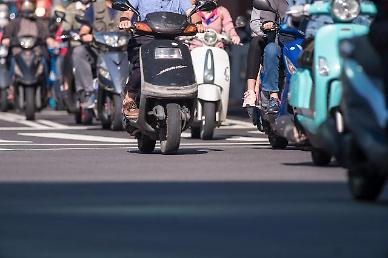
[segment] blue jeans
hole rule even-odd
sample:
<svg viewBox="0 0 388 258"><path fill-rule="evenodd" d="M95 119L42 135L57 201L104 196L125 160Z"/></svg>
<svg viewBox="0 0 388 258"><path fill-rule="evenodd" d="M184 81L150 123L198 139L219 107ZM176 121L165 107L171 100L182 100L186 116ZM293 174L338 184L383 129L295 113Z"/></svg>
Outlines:
<svg viewBox="0 0 388 258"><path fill-rule="evenodd" d="M281 53L281 50L278 44L274 43L270 43L265 47L264 51L263 70L263 71L261 75L262 85L262 91L271 92L279 92L279 65Z"/></svg>

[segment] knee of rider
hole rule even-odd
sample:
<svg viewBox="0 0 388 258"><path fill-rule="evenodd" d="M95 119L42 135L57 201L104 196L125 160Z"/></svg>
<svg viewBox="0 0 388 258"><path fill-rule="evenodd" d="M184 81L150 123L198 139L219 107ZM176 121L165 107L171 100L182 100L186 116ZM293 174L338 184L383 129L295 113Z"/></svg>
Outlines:
<svg viewBox="0 0 388 258"><path fill-rule="evenodd" d="M83 58L84 56L84 48L83 46L79 46L75 48L74 49L72 55L73 62L74 60L79 60ZM75 62L73 63L77 64L77 62Z"/></svg>
<svg viewBox="0 0 388 258"><path fill-rule="evenodd" d="M279 56L280 52L280 50L279 46L275 43L270 43L265 47L264 51L264 55L270 58L274 58Z"/></svg>

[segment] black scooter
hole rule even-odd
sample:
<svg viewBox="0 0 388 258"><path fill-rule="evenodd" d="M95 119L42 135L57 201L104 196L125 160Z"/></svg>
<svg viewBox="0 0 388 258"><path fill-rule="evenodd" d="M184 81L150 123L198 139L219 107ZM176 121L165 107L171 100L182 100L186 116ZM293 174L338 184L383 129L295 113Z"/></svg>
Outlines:
<svg viewBox="0 0 388 258"><path fill-rule="evenodd" d="M137 21L133 29L137 35L152 35L155 39L149 43L141 46L140 53L142 84L139 104L140 114L136 121L126 120L127 131L138 138L138 147L141 153L152 153L155 148L156 141L160 140L162 154L173 154L178 151L181 139L181 132L189 127L193 120L198 89L189 48L175 38L182 36L193 36L198 32L195 25L191 24L186 16L174 13L164 12L155 12L147 15L144 22ZM115 0L112 8L122 11L132 10L139 18L140 14L127 0ZM198 10L209 9L216 4L212 1L199 1L193 10L190 17Z"/></svg>
<svg viewBox="0 0 388 258"><path fill-rule="evenodd" d="M0 45L0 111L5 113L8 109L8 91L12 83L7 60L8 54L8 49L5 45Z"/></svg>
<svg viewBox="0 0 388 258"><path fill-rule="evenodd" d="M15 97L18 108L24 109L27 120L35 120L35 112L44 108L47 102L46 85L45 75L46 71L46 67L44 57L35 53L34 48L46 44L38 41L40 40L33 36L23 36L15 39L15 42L12 43L12 47L16 47L20 49L20 53L18 53L14 56L15 62L14 78L15 90Z"/></svg>
<svg viewBox="0 0 388 258"><path fill-rule="evenodd" d="M127 47L130 37L128 33L120 32L112 32L102 33L98 32L94 34L94 40L93 47L98 51L97 70L98 85L97 102L97 106L98 116L104 129L121 130L123 129L122 106L121 94L123 85L127 83L130 70L130 64L128 60Z"/></svg>

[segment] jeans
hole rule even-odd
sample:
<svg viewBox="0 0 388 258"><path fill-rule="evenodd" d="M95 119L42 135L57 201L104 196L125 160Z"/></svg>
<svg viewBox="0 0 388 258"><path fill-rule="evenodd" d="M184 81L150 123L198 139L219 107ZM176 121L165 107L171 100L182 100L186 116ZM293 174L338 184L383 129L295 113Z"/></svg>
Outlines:
<svg viewBox="0 0 388 258"><path fill-rule="evenodd" d="M265 47L264 51L263 70L261 77L262 81L262 90L268 92L279 92L279 67L281 52L281 50L278 44L274 43L270 43Z"/></svg>
<svg viewBox="0 0 388 258"><path fill-rule="evenodd" d="M97 57L93 50L88 47L84 45L82 45L75 48L74 49L72 54L72 58L74 70L75 82L77 92L82 91L89 92L89 93L94 91L93 82L93 66L96 62Z"/></svg>

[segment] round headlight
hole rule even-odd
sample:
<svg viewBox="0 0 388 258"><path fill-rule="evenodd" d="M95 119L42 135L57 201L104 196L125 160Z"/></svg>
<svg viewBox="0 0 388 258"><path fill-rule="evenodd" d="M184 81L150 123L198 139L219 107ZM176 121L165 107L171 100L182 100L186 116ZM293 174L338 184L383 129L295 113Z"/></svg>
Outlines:
<svg viewBox="0 0 388 258"><path fill-rule="evenodd" d="M4 58L8 56L8 51L7 47L3 46L0 46L0 58Z"/></svg>
<svg viewBox="0 0 388 258"><path fill-rule="evenodd" d="M127 45L128 43L128 37L126 36L121 36L118 41L118 47L123 47Z"/></svg>
<svg viewBox="0 0 388 258"><path fill-rule="evenodd" d="M212 31L209 31L205 32L204 36L204 40L206 45L212 46L216 44L218 39L217 40L217 36L216 32Z"/></svg>
<svg viewBox="0 0 388 258"><path fill-rule="evenodd" d="M360 13L360 8L361 10L360 4L358 0L333 0L332 7L332 12L336 19L340 20L341 21L348 22L354 20Z"/></svg>
<svg viewBox="0 0 388 258"><path fill-rule="evenodd" d="M113 36L108 35L104 35L105 44L111 47L116 47L117 42L117 38L116 38Z"/></svg>
<svg viewBox="0 0 388 258"><path fill-rule="evenodd" d="M32 37L22 37L19 39L20 45L21 47L25 49L29 49L35 46L36 42L36 39Z"/></svg>

